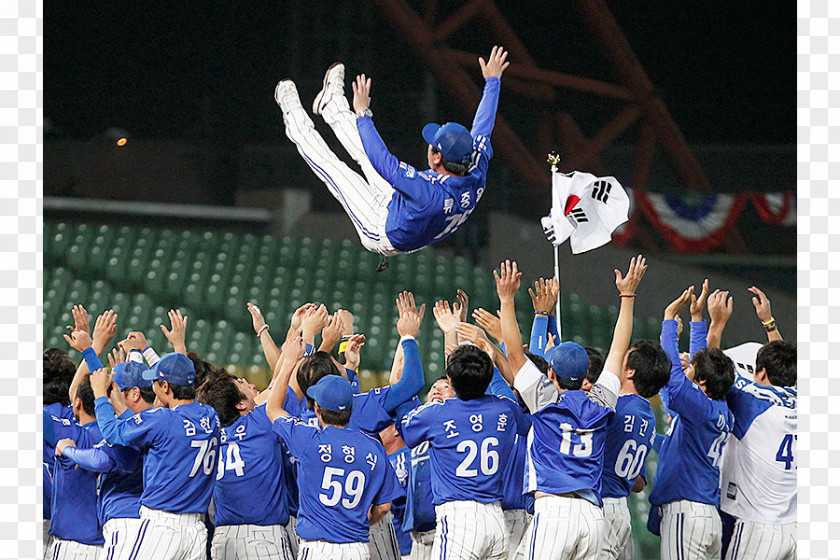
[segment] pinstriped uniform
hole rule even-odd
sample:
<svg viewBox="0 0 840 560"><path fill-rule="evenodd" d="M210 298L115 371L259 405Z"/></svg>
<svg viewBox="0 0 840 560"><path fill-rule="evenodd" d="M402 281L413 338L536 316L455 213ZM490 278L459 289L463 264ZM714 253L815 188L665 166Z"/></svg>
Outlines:
<svg viewBox="0 0 840 560"><path fill-rule="evenodd" d="M432 560L472 560L479 559L506 560L508 556L509 537L500 501L489 504L471 501L450 501L436 506L437 527L431 556Z"/></svg>
<svg viewBox="0 0 840 560"><path fill-rule="evenodd" d="M558 496L543 496L536 499L534 507L535 513L525 537L527 541L526 556L529 560L587 560L597 558L604 530L604 521L602 508L582 498Z"/></svg>
<svg viewBox="0 0 840 560"><path fill-rule="evenodd" d="M296 558L298 554L299 542L299 538L295 531L297 521L295 516L290 516L289 521L284 527L287 537L287 541L290 547L292 557Z"/></svg>
<svg viewBox="0 0 840 560"><path fill-rule="evenodd" d="M370 560L370 555L368 543L333 543L325 541L312 541L301 538L297 560Z"/></svg>
<svg viewBox="0 0 840 560"><path fill-rule="evenodd" d="M520 560L525 558L525 553L526 545L524 537L530 522L531 517L524 508L514 510L505 510L504 514L507 530L509 534L509 549L508 560Z"/></svg>
<svg viewBox="0 0 840 560"><path fill-rule="evenodd" d="M100 545L89 545L73 541L50 536L48 544L45 548L44 560L98 560L104 548Z"/></svg>
<svg viewBox="0 0 840 560"><path fill-rule="evenodd" d="M330 108L338 102L327 103L325 118L330 115L328 122L347 151L359 162L367 176L367 180L354 171L334 154L314 127L314 123L300 103L296 91L284 98L282 108L287 137L295 144L299 152L311 169L326 185L330 192L343 207L350 218L364 247L369 250L388 256L399 254L390 243L386 234L387 207L394 189L374 171L364 152L356 123L356 116L348 109ZM332 97L342 99L346 105L346 98L342 95Z"/></svg>
<svg viewBox="0 0 840 560"><path fill-rule="evenodd" d="M678 500L666 504L661 507L662 513L662 519L660 527L661 535L661 560L716 560L720 557L722 528L719 514L714 506L686 500Z"/></svg>
<svg viewBox="0 0 840 560"><path fill-rule="evenodd" d="M211 547L211 560L294 560L284 525L271 525L265 526L246 524L244 525L231 525L217 526L214 531Z"/></svg>
<svg viewBox="0 0 840 560"><path fill-rule="evenodd" d="M784 524L768 524L739 519L736 523L726 556L726 560L746 560L750 559L771 560L795 560L797 556L796 549L797 528L796 523Z"/></svg>
<svg viewBox="0 0 840 560"><path fill-rule="evenodd" d="M430 531L422 532L411 531L412 546L410 560L432 560L432 551L435 534L435 529Z"/></svg>
<svg viewBox="0 0 840 560"><path fill-rule="evenodd" d="M633 559L633 544L630 513L627 504L627 497L619 498L603 497L603 507L605 523L604 537L600 546L599 560L616 560L622 558Z"/></svg>
<svg viewBox="0 0 840 560"><path fill-rule="evenodd" d="M140 506L140 528L127 560L206 560L207 531L203 514L176 514Z"/></svg>
<svg viewBox="0 0 840 560"><path fill-rule="evenodd" d="M102 529L105 541L104 548L104 560L128 560L131 554L133 546L138 536L141 526L141 520L137 518L112 518L107 521Z"/></svg>
<svg viewBox="0 0 840 560"><path fill-rule="evenodd" d="M380 521L371 526L369 543L370 555L371 560L398 560L400 557L399 546L392 520L394 516L389 511Z"/></svg>

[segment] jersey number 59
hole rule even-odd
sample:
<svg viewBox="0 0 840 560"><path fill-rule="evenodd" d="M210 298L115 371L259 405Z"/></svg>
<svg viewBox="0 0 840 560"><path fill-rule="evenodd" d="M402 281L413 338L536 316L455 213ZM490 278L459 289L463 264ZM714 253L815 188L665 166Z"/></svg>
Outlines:
<svg viewBox="0 0 840 560"><path fill-rule="evenodd" d="M344 469L329 467L325 467L321 488L324 490L330 490L330 494L320 493L319 498L320 502L326 506L332 507L341 502L341 505L348 509L352 509L356 507L361 500L364 489L365 477L363 472L356 470L351 471L344 480L343 484L339 477L344 477L345 473Z"/></svg>

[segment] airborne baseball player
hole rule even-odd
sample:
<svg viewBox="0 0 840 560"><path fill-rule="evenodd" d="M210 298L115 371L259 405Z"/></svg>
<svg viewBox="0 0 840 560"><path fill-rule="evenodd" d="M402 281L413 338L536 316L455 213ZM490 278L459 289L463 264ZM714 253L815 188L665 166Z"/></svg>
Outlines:
<svg viewBox="0 0 840 560"><path fill-rule="evenodd" d="M545 560L582 560L596 557L603 537L604 522L601 494L601 477L607 426L613 415L620 388L619 377L632 330L634 301L636 289L646 269L645 260L641 256L632 259L626 278L615 269L615 282L621 297L621 306L610 350L602 373L588 394L580 389L589 367L589 358L582 346L568 341L552 349L548 356L550 367L547 377L525 356L515 314L514 297L519 287L520 274L515 263L502 263L501 274L494 272L501 304L502 333L514 375L514 386L532 413L533 428L528 438L527 491L535 493L534 514L527 535L527 557Z"/></svg>
<svg viewBox="0 0 840 560"><path fill-rule="evenodd" d="M353 84L354 96L352 112L344 93L344 65L338 62L329 68L324 79L324 87L313 103L313 113L323 116L343 146L362 169L364 177L353 171L328 148L301 104L295 85L291 80L283 80L276 86L275 99L282 111L287 135L316 175L322 180L350 217L365 248L384 257L415 251L444 239L462 225L473 211L484 192L489 159L494 155L489 139L494 126L502 73L508 67L507 52L500 47L494 47L487 63L480 57L479 62L486 82L482 99L477 109L471 131L458 123L428 124L423 128L423 137L429 145L427 156L429 170L421 171L399 160L389 152L374 126L370 109L370 80L361 74Z"/></svg>

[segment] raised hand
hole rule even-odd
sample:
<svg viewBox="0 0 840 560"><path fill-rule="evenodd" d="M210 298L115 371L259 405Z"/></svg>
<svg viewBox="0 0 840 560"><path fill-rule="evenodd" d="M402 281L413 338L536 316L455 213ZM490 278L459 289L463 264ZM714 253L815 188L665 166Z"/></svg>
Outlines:
<svg viewBox="0 0 840 560"><path fill-rule="evenodd" d="M355 81L351 83L354 95L353 102L354 111L357 113L363 112L369 108L371 99L370 95L371 85L371 79L367 77L363 74L357 76Z"/></svg>
<svg viewBox="0 0 840 560"><path fill-rule="evenodd" d="M317 309L316 305L312 303L306 303L301 306L295 310L291 317L290 326L290 331L298 332L302 329L302 325L303 319L307 313L311 310Z"/></svg>
<svg viewBox="0 0 840 560"><path fill-rule="evenodd" d="M557 297L552 288L552 279L546 280L541 278L534 282L534 287L532 290L529 286L528 290L535 312L554 314Z"/></svg>
<svg viewBox="0 0 840 560"><path fill-rule="evenodd" d="M66 334L63 335L65 339L72 348L80 353L92 346L92 340L88 332L81 330L73 330L70 335Z"/></svg>
<svg viewBox="0 0 840 560"><path fill-rule="evenodd" d="M283 343L282 350L282 355L284 362L289 362L293 364L303 358L306 350L306 340L302 337L295 337Z"/></svg>
<svg viewBox="0 0 840 560"><path fill-rule="evenodd" d="M113 338L116 333L116 325L117 315L111 308L97 317L92 334L92 344L97 354L101 353Z"/></svg>
<svg viewBox="0 0 840 560"><path fill-rule="evenodd" d="M506 70L510 63L506 61L508 53L500 46L494 46L489 57L487 63L482 56L478 59L482 72L484 78L494 77L501 78L503 72Z"/></svg>
<svg viewBox="0 0 840 560"><path fill-rule="evenodd" d="M255 304L251 302L248 302L246 307L252 318L252 324L255 332L259 333L266 324L264 317L259 307Z"/></svg>
<svg viewBox="0 0 840 560"><path fill-rule="evenodd" d="M67 328L71 333L75 330L82 330L89 333L91 332L88 312L86 310L82 305L78 304L79 305L74 305L71 311L74 321L74 326L67 326Z"/></svg>
<svg viewBox="0 0 840 560"><path fill-rule="evenodd" d="M346 336L354 334L354 324L355 318L353 314L349 311L344 309L339 309L337 312L341 318L344 328L342 334L344 336Z"/></svg>
<svg viewBox="0 0 840 560"><path fill-rule="evenodd" d="M448 301L440 300L435 303L433 310L433 315L441 331L445 334L453 332L461 321L460 316L461 310L456 303L451 309Z"/></svg>
<svg viewBox="0 0 840 560"><path fill-rule="evenodd" d="M170 320L171 330L167 329L165 325L160 325L162 331L168 340L172 345L175 353L187 354L185 342L186 338L186 331L188 316L183 316L180 310L170 310L168 314Z"/></svg>
<svg viewBox="0 0 840 560"><path fill-rule="evenodd" d="M469 297L467 293L461 289L457 290L456 298L457 298L460 311L459 318L461 322L466 322L468 317L469 301Z"/></svg>
<svg viewBox="0 0 840 560"><path fill-rule="evenodd" d="M666 308L664 314L664 320L675 320L675 318L690 300L690 298L693 293L694 287L690 286L685 290L683 291L681 295L669 304Z"/></svg>
<svg viewBox="0 0 840 560"><path fill-rule="evenodd" d="M707 305L710 317L712 323L719 324L725 324L731 316L733 312L733 298L729 297L729 291L715 290L712 294L708 296L708 301Z"/></svg>
<svg viewBox="0 0 840 560"><path fill-rule="evenodd" d="M635 296L636 290L644 275L647 268L646 259L641 255L632 258L626 276L622 276L621 272L617 269L614 269L616 286L622 296L630 297Z"/></svg>
<svg viewBox="0 0 840 560"><path fill-rule="evenodd" d="M347 342L345 349L345 366L353 371L357 371L360 363L360 351L365 343L365 335L361 334L354 334Z"/></svg>
<svg viewBox="0 0 840 560"><path fill-rule="evenodd" d="M90 375L90 384L94 394L95 398L103 397L107 396L108 389L111 385L113 376L109 374L108 370L102 368L97 370Z"/></svg>
<svg viewBox="0 0 840 560"><path fill-rule="evenodd" d="M484 331L478 326L468 323L459 323L456 330L461 340L469 341L478 346L480 346L479 341L488 339Z"/></svg>
<svg viewBox="0 0 840 560"><path fill-rule="evenodd" d="M309 308L305 313L302 320L303 336L310 344L314 342L314 337L324 329L329 322L330 317L326 305L322 304L316 308Z"/></svg>
<svg viewBox="0 0 840 560"><path fill-rule="evenodd" d="M344 329L344 325L340 313L336 312L330 319L328 324L324 328L322 332L322 343L319 349L328 352L330 352L337 342L341 339Z"/></svg>
<svg viewBox="0 0 840 560"><path fill-rule="evenodd" d="M754 286L747 289L758 297L752 297L752 302L755 308L756 314L761 322L764 323L768 322L773 318L772 315L770 301L762 290Z"/></svg>
<svg viewBox="0 0 840 560"><path fill-rule="evenodd" d="M125 354L122 348L117 347L113 349L108 355L108 360L112 370L117 364L125 362Z"/></svg>
<svg viewBox="0 0 840 560"><path fill-rule="evenodd" d="M517 263L507 260L501 263L499 272L494 270L494 277L496 281L497 293L501 301L512 301L520 286L520 280L522 273L518 271Z"/></svg>
<svg viewBox="0 0 840 560"><path fill-rule="evenodd" d="M396 304L399 312L399 319L397 323L398 332L401 337L409 335L416 337L419 331L425 311L425 303L418 310L415 304L414 296L411 292L403 291L396 300Z"/></svg>
<svg viewBox="0 0 840 560"><path fill-rule="evenodd" d="M705 279L702 285L701 292L699 297L692 294L690 300L690 312L692 321L703 321L703 308L706 303L706 300L708 296L709 288L709 283L708 279Z"/></svg>
<svg viewBox="0 0 840 560"><path fill-rule="evenodd" d="M472 317L481 328L491 337L497 342L501 343L502 339L501 321L499 316L491 313L482 308L478 308L472 313Z"/></svg>
<svg viewBox="0 0 840 560"><path fill-rule="evenodd" d="M144 333L137 331L131 331L127 336L127 337L118 343L118 347L127 353L133 350L143 351L148 345Z"/></svg>

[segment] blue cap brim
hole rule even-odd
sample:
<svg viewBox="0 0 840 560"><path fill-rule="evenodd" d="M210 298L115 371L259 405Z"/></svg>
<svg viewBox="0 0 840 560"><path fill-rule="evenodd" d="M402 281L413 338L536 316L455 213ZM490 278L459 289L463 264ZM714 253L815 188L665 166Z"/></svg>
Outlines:
<svg viewBox="0 0 840 560"><path fill-rule="evenodd" d="M434 138L441 126L436 123L430 123L425 125L422 131L422 136L427 143L434 146Z"/></svg>
<svg viewBox="0 0 840 560"><path fill-rule="evenodd" d="M143 372L142 375L143 379L150 380L152 381L158 378L158 373L156 368L154 368Z"/></svg>

